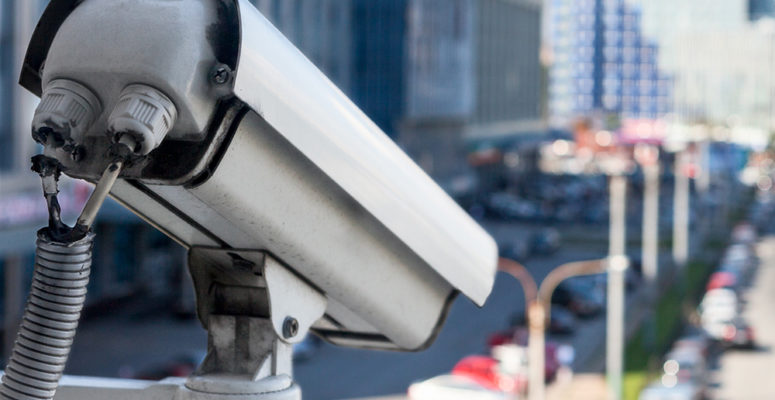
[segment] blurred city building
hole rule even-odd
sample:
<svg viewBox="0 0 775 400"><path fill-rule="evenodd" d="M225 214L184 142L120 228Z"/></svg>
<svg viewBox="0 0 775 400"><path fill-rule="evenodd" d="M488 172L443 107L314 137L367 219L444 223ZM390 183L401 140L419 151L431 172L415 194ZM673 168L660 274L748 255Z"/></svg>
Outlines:
<svg viewBox="0 0 775 400"><path fill-rule="evenodd" d="M622 121L652 121L662 117L669 111L671 91L671 78L659 68L658 58L659 46L643 35L640 9L624 0L555 0L551 6L551 24L552 60L549 89L550 122L556 126L569 127L578 117L597 118L606 128L617 129Z"/></svg>
<svg viewBox="0 0 775 400"><path fill-rule="evenodd" d="M761 18L775 18L775 0L750 0L749 7L749 11L750 19L755 21Z"/></svg>
<svg viewBox="0 0 775 400"><path fill-rule="evenodd" d="M659 46L660 52L658 60L660 67L669 72L676 66L677 59L680 55L676 41L678 36L690 32L708 32L712 31L721 32L739 29L748 23L748 0L683 0L679 1L663 0L626 0L629 4L641 10L642 28L642 35L653 41Z"/></svg>
<svg viewBox="0 0 775 400"><path fill-rule="evenodd" d="M466 177L466 143L488 140L500 140L527 135L539 135L545 131L541 118L541 69L539 59L541 23L541 0L254 0L254 4L281 31L419 164L453 195L470 190L475 183Z"/></svg>
<svg viewBox="0 0 775 400"><path fill-rule="evenodd" d="M676 61L675 120L676 134L692 138L689 127L699 125L707 127L705 134L716 140L730 140L761 149L767 145L771 132L775 132L775 45L775 25L772 20L759 20L757 24L730 31L719 31L687 33L678 37L676 44L679 56Z"/></svg>
<svg viewBox="0 0 775 400"><path fill-rule="evenodd" d="M678 141L715 139L728 140L760 146L768 141L770 133L775 129L772 98L775 94L775 69L773 53L773 23L771 17L775 16L775 0L687 0L678 2L665 0L629 0L642 9L643 34L656 41L660 49L659 66L673 77L674 94L667 126L671 139Z"/></svg>

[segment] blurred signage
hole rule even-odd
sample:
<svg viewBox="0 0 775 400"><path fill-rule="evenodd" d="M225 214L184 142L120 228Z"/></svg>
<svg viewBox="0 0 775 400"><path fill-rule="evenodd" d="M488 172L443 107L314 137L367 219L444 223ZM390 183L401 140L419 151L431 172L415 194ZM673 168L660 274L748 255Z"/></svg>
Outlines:
<svg viewBox="0 0 775 400"><path fill-rule="evenodd" d="M624 143L637 143L662 144L665 140L667 129L667 125L663 120L640 119L626 119L622 121L620 140Z"/></svg>
<svg viewBox="0 0 775 400"><path fill-rule="evenodd" d="M406 83L406 113L409 118L467 117L473 110L474 98L473 55L474 25L473 14L473 4L471 0L410 0L408 9Z"/></svg>
<svg viewBox="0 0 775 400"><path fill-rule="evenodd" d="M15 227L39 223L48 219L47 207L41 190L19 192L0 197L0 229ZM77 215L85 203L92 189L88 184L78 181L61 185L58 198L64 218Z"/></svg>

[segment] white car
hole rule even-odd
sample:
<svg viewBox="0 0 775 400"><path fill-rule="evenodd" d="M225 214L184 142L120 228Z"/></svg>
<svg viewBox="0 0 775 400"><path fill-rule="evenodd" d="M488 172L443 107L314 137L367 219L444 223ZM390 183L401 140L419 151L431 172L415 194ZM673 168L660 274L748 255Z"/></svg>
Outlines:
<svg viewBox="0 0 775 400"><path fill-rule="evenodd" d="M689 384L702 394L706 388L708 375L707 365L704 354L698 348L682 347L671 351L665 356L663 386L674 386L680 384Z"/></svg>
<svg viewBox="0 0 775 400"><path fill-rule="evenodd" d="M698 386L690 382L684 383L678 383L674 385L665 385L659 382L650 385L643 390L639 396L639 400L701 400L703 397L702 392Z"/></svg>
<svg viewBox="0 0 775 400"><path fill-rule="evenodd" d="M410 385L408 392L409 399L414 400L517 400L517 397L501 392L494 391L483 387L471 379L463 376L449 375L441 375L436 377Z"/></svg>
<svg viewBox="0 0 775 400"><path fill-rule="evenodd" d="M708 333L712 337L716 338L715 332L707 329L721 323L725 323L732 320L739 315L739 305L737 295L733 290L724 288L709 290L705 295L699 307L700 314L703 327Z"/></svg>

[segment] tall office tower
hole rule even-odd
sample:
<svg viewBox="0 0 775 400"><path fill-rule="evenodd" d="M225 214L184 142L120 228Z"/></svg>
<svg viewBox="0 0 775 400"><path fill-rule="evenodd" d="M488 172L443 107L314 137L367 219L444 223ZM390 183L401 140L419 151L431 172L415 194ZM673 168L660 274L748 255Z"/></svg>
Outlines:
<svg viewBox="0 0 775 400"><path fill-rule="evenodd" d="M470 112L473 96L471 69L472 13L472 0L255 0L258 9L375 122L390 136L396 138L406 119L451 118L458 120L466 118Z"/></svg>
<svg viewBox="0 0 775 400"><path fill-rule="evenodd" d="M741 29L748 25L748 0L627 0L627 2L640 8L642 15L642 28L643 36L654 41L660 47L659 63L661 68L668 72L674 69L676 60L679 56L676 44L680 35L695 32L723 32Z"/></svg>
<svg viewBox="0 0 775 400"><path fill-rule="evenodd" d="M618 121L637 120L656 120L668 113L670 101L670 78L659 69L658 58L659 47L652 41L645 38L641 31L641 14L639 9L623 0L554 0L551 10L551 36L553 61L550 72L550 124L566 128L575 119L581 117L594 117L616 126Z"/></svg>
<svg viewBox="0 0 775 400"><path fill-rule="evenodd" d="M539 56L541 40L542 0L481 0L476 2L475 43L475 63L476 99L470 125L467 129L466 136L471 139L536 133L544 129L541 113L541 91L543 86Z"/></svg>
<svg viewBox="0 0 775 400"><path fill-rule="evenodd" d="M678 37L676 44L679 56L676 61L675 119L678 124L716 126L728 131L734 140L747 143L766 143L775 127L775 21L760 19L756 24L733 31L688 33Z"/></svg>
<svg viewBox="0 0 775 400"><path fill-rule="evenodd" d="M691 125L721 126L731 129L733 137L744 139L765 136L775 129L773 104L771 100L775 95L774 81L773 22L763 17L772 16L775 9L775 0L628 0L633 3L638 3L642 10L644 35L656 41L660 47L660 66L674 76L674 103L671 108L671 129L677 137L688 137ZM753 25L749 19L757 20Z"/></svg>
<svg viewBox="0 0 775 400"><path fill-rule="evenodd" d="M758 20L762 18L775 18L775 0L750 0L749 7L749 15L751 20L754 21Z"/></svg>

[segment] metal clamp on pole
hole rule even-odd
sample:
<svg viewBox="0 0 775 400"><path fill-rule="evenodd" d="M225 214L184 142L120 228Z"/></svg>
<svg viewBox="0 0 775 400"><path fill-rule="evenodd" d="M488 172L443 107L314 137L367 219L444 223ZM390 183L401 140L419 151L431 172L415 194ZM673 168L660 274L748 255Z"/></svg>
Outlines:
<svg viewBox="0 0 775 400"><path fill-rule="evenodd" d="M180 389L179 394L187 399L217 400L223 399L301 400L301 391L292 378L292 345L303 340L313 324L323 315L326 307L326 298L270 255L259 251L246 251L194 247L189 250L189 267L194 281L199 319L208 332L208 354L196 373Z"/></svg>

